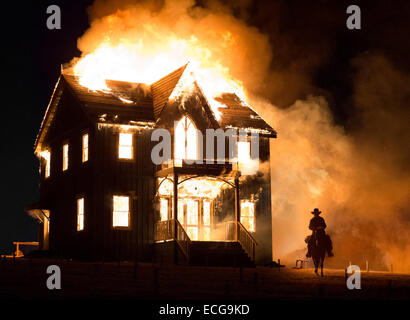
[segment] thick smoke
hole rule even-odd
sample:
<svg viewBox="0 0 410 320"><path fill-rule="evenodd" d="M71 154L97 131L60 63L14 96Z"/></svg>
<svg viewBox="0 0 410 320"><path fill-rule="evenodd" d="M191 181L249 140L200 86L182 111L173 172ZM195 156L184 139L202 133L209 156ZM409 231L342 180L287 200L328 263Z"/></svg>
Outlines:
<svg viewBox="0 0 410 320"><path fill-rule="evenodd" d="M230 76L242 82L250 98L248 103L278 131L278 139L271 141L271 162L273 229L273 255L294 264L294 258L304 256L304 238L308 233L307 227L313 208L320 207L328 226L327 230L334 240L335 257L326 262L335 267L343 267L350 262L361 265L368 259L372 268L385 269L392 263L395 271L410 272L410 259L404 254L410 251L409 137L408 123L410 92L410 78L381 54L371 52L359 56L351 61L353 94L351 99L353 114L349 121L349 131L335 124L330 106L329 93L314 87L311 80L312 70L326 60L333 49L328 37L322 30L316 30L324 40L304 46L292 42L292 37L280 36L280 28L269 28L270 36L244 22L251 2L244 1L234 6L211 1L198 6L192 1L150 1L136 5L130 1L96 1L90 9L91 27L78 42L79 49L85 54L91 52L103 42L110 42L113 46L124 38L148 47L147 53L161 51L161 36L170 34L179 39L192 39L193 35L202 51L205 47L209 65L219 64L225 67ZM286 68L278 63L287 54L296 60L287 62ZM279 4L274 16L267 20L269 24L282 13ZM295 52L304 52L296 56Z"/></svg>

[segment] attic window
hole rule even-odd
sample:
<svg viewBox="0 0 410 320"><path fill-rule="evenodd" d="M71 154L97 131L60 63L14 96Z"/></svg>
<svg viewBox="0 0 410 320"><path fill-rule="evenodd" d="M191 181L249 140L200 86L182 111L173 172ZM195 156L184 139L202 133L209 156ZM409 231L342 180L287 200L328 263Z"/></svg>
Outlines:
<svg viewBox="0 0 410 320"><path fill-rule="evenodd" d="M174 147L174 156L176 160L188 159L193 160L197 159L198 153L198 139L197 130L194 124L189 117L185 116L177 123L175 128Z"/></svg>
<svg viewBox="0 0 410 320"><path fill-rule="evenodd" d="M69 144L67 143L63 145L63 159L62 170L64 171L68 169L69 163Z"/></svg>
<svg viewBox="0 0 410 320"><path fill-rule="evenodd" d="M120 133L119 136L119 144L118 155L119 159L132 159L133 157L133 137L132 133Z"/></svg>
<svg viewBox="0 0 410 320"><path fill-rule="evenodd" d="M82 137L82 162L86 162L88 161L89 149L89 136L88 134L84 134Z"/></svg>
<svg viewBox="0 0 410 320"><path fill-rule="evenodd" d="M129 208L129 196L118 196L114 195L113 198L113 227L129 227L129 219L130 215Z"/></svg>
<svg viewBox="0 0 410 320"><path fill-rule="evenodd" d="M84 230L84 198L81 198L77 199L77 231L81 231Z"/></svg>
<svg viewBox="0 0 410 320"><path fill-rule="evenodd" d="M245 228L249 231L251 232L255 232L255 203L251 201L245 200L241 201L240 221Z"/></svg>

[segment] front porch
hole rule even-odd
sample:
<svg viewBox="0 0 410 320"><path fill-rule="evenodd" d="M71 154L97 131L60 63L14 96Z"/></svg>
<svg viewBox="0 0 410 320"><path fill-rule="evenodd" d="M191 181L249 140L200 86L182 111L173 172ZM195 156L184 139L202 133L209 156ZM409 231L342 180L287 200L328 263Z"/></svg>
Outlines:
<svg viewBox="0 0 410 320"><path fill-rule="evenodd" d="M214 266L255 266L256 241L240 222L230 221L225 223L225 235L224 239L210 241L202 240L191 240L184 228L178 220L173 219L157 222L155 226L155 238L154 247L156 259L162 262L170 262L178 264L184 264Z"/></svg>
<svg viewBox="0 0 410 320"><path fill-rule="evenodd" d="M255 231L255 224L254 209L249 208L249 201L241 202L239 195L239 171L232 171L232 164L217 164L204 166L192 165L186 165L182 162L181 166L173 166L157 171L157 192L155 202L159 218L155 225L154 238L156 247L173 247L174 253L174 261L178 263L182 260L190 264L221 265L230 265L235 264L254 265L255 257L256 242L250 231ZM223 217L216 215L215 211L221 191L231 189L230 193L234 195L233 211L225 212ZM241 221L241 205L254 216L242 217L246 227Z"/></svg>

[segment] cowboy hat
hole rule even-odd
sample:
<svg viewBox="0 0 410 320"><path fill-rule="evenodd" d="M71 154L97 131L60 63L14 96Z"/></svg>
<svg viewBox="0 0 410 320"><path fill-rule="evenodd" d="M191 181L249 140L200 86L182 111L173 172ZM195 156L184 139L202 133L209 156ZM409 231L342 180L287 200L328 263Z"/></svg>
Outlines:
<svg viewBox="0 0 410 320"><path fill-rule="evenodd" d="M310 213L314 214L316 213L319 214L322 212L317 208L316 208Z"/></svg>

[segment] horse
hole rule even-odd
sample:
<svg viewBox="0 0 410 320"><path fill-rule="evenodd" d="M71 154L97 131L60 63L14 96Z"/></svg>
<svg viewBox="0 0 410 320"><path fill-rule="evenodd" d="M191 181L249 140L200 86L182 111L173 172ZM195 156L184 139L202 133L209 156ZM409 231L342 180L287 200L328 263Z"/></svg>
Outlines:
<svg viewBox="0 0 410 320"><path fill-rule="evenodd" d="M316 231L314 231L311 237L310 241L311 248L310 250L313 262L314 262L315 268L315 272L318 276L318 269L320 265L321 271L321 275L323 278L323 268L326 252L328 252L329 248L330 245L328 236L324 233L320 233Z"/></svg>

